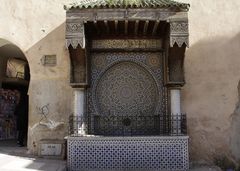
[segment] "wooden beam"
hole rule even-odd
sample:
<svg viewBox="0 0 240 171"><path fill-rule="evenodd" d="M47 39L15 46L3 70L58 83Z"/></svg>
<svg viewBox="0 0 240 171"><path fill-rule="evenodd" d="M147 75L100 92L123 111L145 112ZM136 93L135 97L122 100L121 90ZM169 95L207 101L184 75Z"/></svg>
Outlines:
<svg viewBox="0 0 240 171"><path fill-rule="evenodd" d="M155 36L157 31L157 29L159 25L160 21L158 20L156 21L155 22L153 29L152 35Z"/></svg>
<svg viewBox="0 0 240 171"><path fill-rule="evenodd" d="M139 24L139 20L136 20L135 25L135 31L134 32L136 36L138 34Z"/></svg>
<svg viewBox="0 0 240 171"><path fill-rule="evenodd" d="M150 20L146 20L144 26L143 34L146 35L148 29L149 21Z"/></svg>
<svg viewBox="0 0 240 171"><path fill-rule="evenodd" d="M162 24L161 22L160 29L160 36L166 35L170 33L167 33L167 26L168 24L164 22Z"/></svg>
<svg viewBox="0 0 240 171"><path fill-rule="evenodd" d="M106 29L107 34L109 34L109 28L108 21L106 20L104 20L104 22Z"/></svg>
<svg viewBox="0 0 240 171"><path fill-rule="evenodd" d="M96 29L96 33L99 34L100 33L99 30L98 25L96 20L93 21L94 25L95 29Z"/></svg>
<svg viewBox="0 0 240 171"><path fill-rule="evenodd" d="M187 21L188 17L187 14L188 14L187 10L183 10L182 12L177 12L173 10L169 9L162 8L154 8L148 9L144 8L140 9L130 8L125 9L128 11L126 15L125 10L121 8L111 9L112 8L106 9L92 9L88 8L90 9L78 10L74 10L74 9L67 11L66 15L67 19L80 20L94 21L95 20L102 21L106 20L111 21L117 20L122 21L128 18L129 21L137 20L144 21L149 20L154 21L156 20L165 21L171 16L175 16L172 18L179 18L183 19Z"/></svg>
<svg viewBox="0 0 240 171"><path fill-rule="evenodd" d="M115 20L115 33L118 33L118 20Z"/></svg>
<svg viewBox="0 0 240 171"><path fill-rule="evenodd" d="M128 20L125 20L125 35L129 34L128 33Z"/></svg>

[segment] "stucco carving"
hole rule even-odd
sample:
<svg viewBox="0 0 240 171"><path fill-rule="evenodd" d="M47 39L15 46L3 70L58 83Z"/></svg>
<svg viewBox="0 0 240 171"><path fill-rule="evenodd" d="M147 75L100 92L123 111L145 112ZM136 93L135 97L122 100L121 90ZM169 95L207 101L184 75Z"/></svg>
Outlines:
<svg viewBox="0 0 240 171"><path fill-rule="evenodd" d="M146 40L142 39L129 39L125 40L117 39L110 40L110 39L108 40L93 40L92 44L92 48L95 49L107 49L111 48L118 49L128 49L143 48L160 49L162 48L162 40L156 39L150 39Z"/></svg>

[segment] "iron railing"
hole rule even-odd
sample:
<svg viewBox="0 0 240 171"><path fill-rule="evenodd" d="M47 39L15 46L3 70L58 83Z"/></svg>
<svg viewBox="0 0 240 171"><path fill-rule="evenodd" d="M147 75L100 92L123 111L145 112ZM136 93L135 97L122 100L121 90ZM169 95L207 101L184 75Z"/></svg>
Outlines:
<svg viewBox="0 0 240 171"><path fill-rule="evenodd" d="M117 115L97 116L93 116L91 119L91 125L89 121L90 119L82 116L70 116L69 123L69 134L72 136L80 136L84 134L89 134L107 136L179 136L187 134L187 127L186 114L176 114L178 115L163 116L157 115L153 116L135 115Z"/></svg>

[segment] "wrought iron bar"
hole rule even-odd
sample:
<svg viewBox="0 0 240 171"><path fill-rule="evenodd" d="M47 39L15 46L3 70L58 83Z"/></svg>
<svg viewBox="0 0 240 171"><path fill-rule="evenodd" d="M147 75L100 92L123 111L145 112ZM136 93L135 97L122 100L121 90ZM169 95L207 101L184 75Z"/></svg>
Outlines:
<svg viewBox="0 0 240 171"><path fill-rule="evenodd" d="M110 136L179 136L187 134L187 125L186 114L178 114L165 116L157 115L148 116L144 115L110 115L101 116L99 115L93 116L93 126L87 125L87 119L81 116L70 116L69 121L69 134L72 136L82 136L81 132L85 132L87 128L82 126L86 124L88 128L93 130L88 131L95 135Z"/></svg>
<svg viewBox="0 0 240 171"><path fill-rule="evenodd" d="M78 116L72 115L69 117L69 135L72 136L81 136L83 132L86 132L87 130L88 129L84 126L87 122L86 123L86 118L82 116Z"/></svg>

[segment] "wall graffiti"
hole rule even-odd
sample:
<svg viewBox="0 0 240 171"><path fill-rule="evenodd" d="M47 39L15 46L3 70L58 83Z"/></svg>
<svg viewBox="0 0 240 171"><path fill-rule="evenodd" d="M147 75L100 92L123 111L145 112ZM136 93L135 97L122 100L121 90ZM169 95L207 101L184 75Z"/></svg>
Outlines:
<svg viewBox="0 0 240 171"><path fill-rule="evenodd" d="M40 126L43 126L48 129L53 130L54 130L64 125L64 122L59 122L55 121L52 119L50 119L50 114L51 116L50 109L50 104L45 104L47 105L44 105L40 107L36 107L38 112L38 113L41 117L38 123L37 123L30 129L34 129Z"/></svg>

